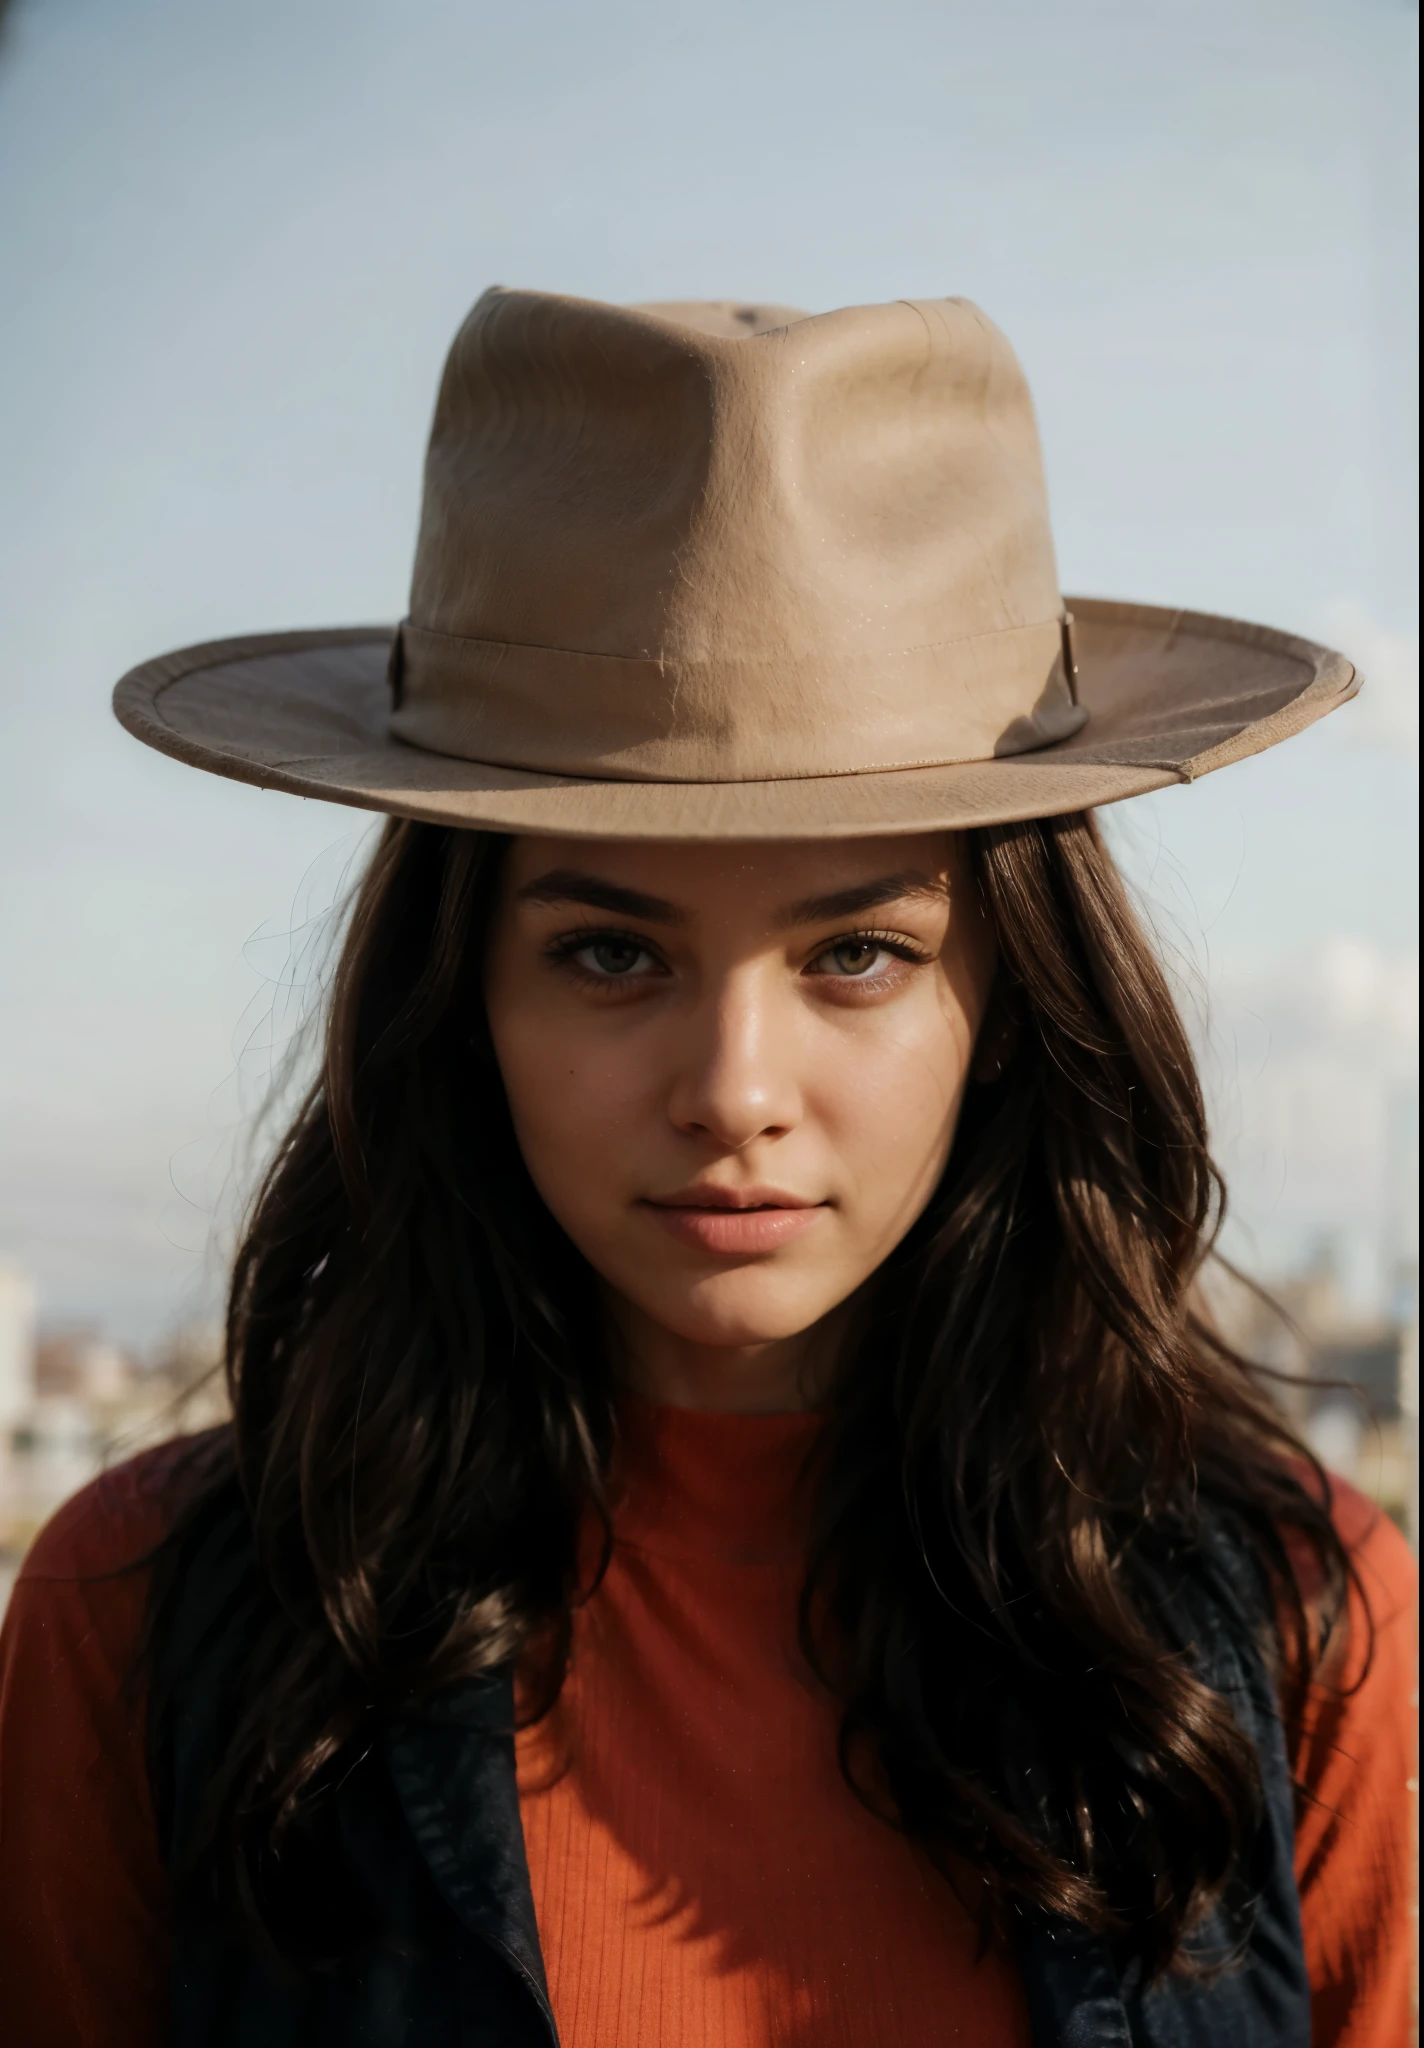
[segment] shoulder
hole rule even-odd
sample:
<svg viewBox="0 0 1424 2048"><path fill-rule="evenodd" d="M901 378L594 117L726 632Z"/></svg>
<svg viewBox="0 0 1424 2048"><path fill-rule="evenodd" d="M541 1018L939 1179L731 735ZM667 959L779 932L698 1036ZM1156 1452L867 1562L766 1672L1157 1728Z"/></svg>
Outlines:
<svg viewBox="0 0 1424 2048"><path fill-rule="evenodd" d="M1334 1630L1334 1645L1317 1677L1346 1690L1358 1684L1381 1644L1408 1632L1417 1606L1418 1563L1403 1533L1379 1506L1355 1486L1333 1474L1325 1474L1325 1492L1313 1473L1307 1480L1312 1495L1327 1509L1332 1526L1351 1567L1348 1612ZM1320 1561L1310 1548L1293 1535L1287 1537L1287 1547L1302 1598L1318 1613L1322 1591Z"/></svg>
<svg viewBox="0 0 1424 2048"><path fill-rule="evenodd" d="M1369 1607L1371 1619L1377 1628L1388 1627L1413 1609L1418 1583L1418 1563L1402 1531L1373 1501L1349 1483L1333 1476L1329 1477L1331 1521L1357 1572L1360 1595Z"/></svg>
<svg viewBox="0 0 1424 2048"><path fill-rule="evenodd" d="M1352 1566L1348 1624L1337 1660L1327 1658L1321 1677L1326 1691L1353 1698L1356 1728L1388 1716L1407 1724L1412 1714L1413 1684L1411 1673L1417 1636L1418 1564L1402 1532L1380 1508L1346 1482L1331 1478L1330 1516Z"/></svg>
<svg viewBox="0 0 1424 2048"><path fill-rule="evenodd" d="M161 2039L166 1998L168 1898L147 1766L145 1693L137 1666L151 1573L143 1566L168 1529L167 1480L181 1457L182 1444L162 1445L105 1472L65 1503L37 1536L13 1588L0 1632L0 1965L17 2037L39 2042Z"/></svg>
<svg viewBox="0 0 1424 2048"><path fill-rule="evenodd" d="M105 1471L63 1504L36 1537L18 1572L0 1630L0 1687L15 1688L27 1673L42 1689L67 1688L97 1700L120 1688L124 1674L132 1669L143 1633L153 1555L173 1524L174 1485L192 1439L175 1439Z"/></svg>
<svg viewBox="0 0 1424 2048"><path fill-rule="evenodd" d="M1352 1566L1348 1621L1311 1685L1292 1745L1297 1799L1296 1862L1304 1938L1314 1997L1315 2038L1321 2046L1405 2040L1411 2005L1412 1788L1415 1766L1416 1562L1402 1533L1374 1503L1344 1480L1329 1479L1330 1518Z"/></svg>
<svg viewBox="0 0 1424 2048"><path fill-rule="evenodd" d="M119 1749L135 1727L143 1688L137 1683L156 1553L175 1522L190 1452L199 1450L204 1438L174 1439L107 1470L68 1500L42 1529L20 1568L0 1628L0 1751L13 1771L21 1755L99 1758Z"/></svg>
<svg viewBox="0 0 1424 2048"><path fill-rule="evenodd" d="M134 1567L161 1541L171 1524L173 1483L193 1438L174 1438L106 1470L64 1503L41 1529L22 1563L16 1587L90 1579Z"/></svg>

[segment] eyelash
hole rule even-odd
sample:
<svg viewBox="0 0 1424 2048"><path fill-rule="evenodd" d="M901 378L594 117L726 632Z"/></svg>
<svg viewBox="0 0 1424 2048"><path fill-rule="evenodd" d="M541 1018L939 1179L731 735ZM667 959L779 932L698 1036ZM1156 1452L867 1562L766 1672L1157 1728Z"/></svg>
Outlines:
<svg viewBox="0 0 1424 2048"><path fill-rule="evenodd" d="M839 934L822 947L815 957L819 958L841 945L849 943L872 944L911 964L927 964L932 955L902 934L872 929L860 929Z"/></svg>
<svg viewBox="0 0 1424 2048"><path fill-rule="evenodd" d="M656 948L638 933L609 927L591 926L579 928L559 935L550 941L545 949L547 957L555 963L578 971L575 955L601 942L634 946L657 959ZM605 983L610 977L584 976L588 980Z"/></svg>
<svg viewBox="0 0 1424 2048"><path fill-rule="evenodd" d="M610 942L635 946L657 961L656 948L640 934L615 928L591 926L563 933L550 942L545 952L554 964L577 977L585 987L604 989L617 988L622 977L590 974L578 965L577 954L596 944ZM819 948L810 965L843 944L857 943L873 945L912 966L928 965L933 955L901 934L872 929L858 929L837 934ZM857 987L876 986L880 976L825 976Z"/></svg>

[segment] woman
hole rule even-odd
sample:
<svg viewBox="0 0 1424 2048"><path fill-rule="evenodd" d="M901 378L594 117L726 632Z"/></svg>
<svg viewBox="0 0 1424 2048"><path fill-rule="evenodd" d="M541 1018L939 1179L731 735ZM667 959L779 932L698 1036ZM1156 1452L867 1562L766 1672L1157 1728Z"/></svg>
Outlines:
<svg viewBox="0 0 1424 2048"><path fill-rule="evenodd" d="M34 1548L7 1624L0 1752L11 2009L33 2041L641 2044L1395 2043L1406 2025L1406 1551L1358 1497L1326 1480L1197 1300L1221 1205L1188 1045L1090 807L1219 766L1301 728L1356 687L1341 657L1261 628L1111 604L1061 606L1029 396L1003 337L957 300L802 317L785 309L609 306L494 291L458 335L436 407L410 616L398 631L295 635L189 650L128 677L116 708L137 736L210 770L392 813L351 911L317 1082L268 1172L235 1267L227 1332L233 1426L133 1461L70 1503Z"/></svg>

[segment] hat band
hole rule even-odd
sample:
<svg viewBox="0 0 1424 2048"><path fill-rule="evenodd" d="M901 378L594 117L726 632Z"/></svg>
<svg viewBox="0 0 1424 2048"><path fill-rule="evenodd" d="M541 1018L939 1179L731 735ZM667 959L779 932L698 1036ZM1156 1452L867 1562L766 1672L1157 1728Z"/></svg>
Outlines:
<svg viewBox="0 0 1424 2048"><path fill-rule="evenodd" d="M1067 738L1085 723L1065 660L1065 624L1057 617L1042 623L905 649L826 658L806 655L697 659L628 657L447 635L404 623L392 648L393 735L424 750L492 766L590 779L706 784L790 780L959 764L1023 753Z"/></svg>

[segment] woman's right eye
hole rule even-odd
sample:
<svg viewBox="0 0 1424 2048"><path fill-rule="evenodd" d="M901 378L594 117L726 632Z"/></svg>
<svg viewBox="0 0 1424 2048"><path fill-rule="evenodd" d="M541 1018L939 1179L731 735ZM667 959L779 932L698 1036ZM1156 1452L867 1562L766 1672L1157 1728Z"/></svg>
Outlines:
<svg viewBox="0 0 1424 2048"><path fill-rule="evenodd" d="M658 964L648 950L633 939L610 935L589 940L576 949L570 949L566 956L591 977L602 980L626 980L656 968Z"/></svg>

